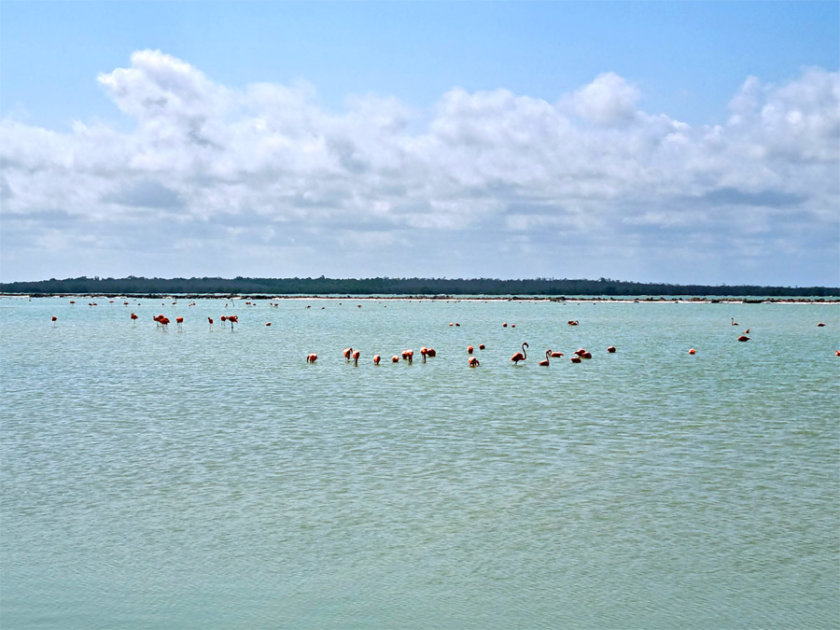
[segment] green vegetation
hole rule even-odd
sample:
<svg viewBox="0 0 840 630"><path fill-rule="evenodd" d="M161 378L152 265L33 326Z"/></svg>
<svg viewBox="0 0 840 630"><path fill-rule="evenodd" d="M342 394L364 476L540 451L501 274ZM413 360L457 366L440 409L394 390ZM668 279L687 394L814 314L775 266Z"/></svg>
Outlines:
<svg viewBox="0 0 840 630"><path fill-rule="evenodd" d="M256 294L279 295L477 295L500 296L612 296L619 297L673 295L703 296L840 297L840 287L780 287L741 285L720 285L716 286L629 282L602 278L598 280L545 278L510 280L493 279L395 278L333 279L322 276L317 278L178 278L166 279L129 276L125 278L82 277L59 280L54 278L41 281L0 283L0 293L38 295L65 294L121 295L130 294Z"/></svg>

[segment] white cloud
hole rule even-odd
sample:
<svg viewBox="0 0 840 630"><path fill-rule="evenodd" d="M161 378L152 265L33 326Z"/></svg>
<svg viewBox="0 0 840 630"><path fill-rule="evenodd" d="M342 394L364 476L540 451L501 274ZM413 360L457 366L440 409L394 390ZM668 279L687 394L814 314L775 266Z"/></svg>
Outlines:
<svg viewBox="0 0 840 630"><path fill-rule="evenodd" d="M838 73L812 68L782 86L748 78L730 103L731 116L726 125L693 127L664 115L639 110L640 90L619 75L607 73L553 103L501 89L471 93L457 87L444 94L433 109L425 113L386 95L351 95L343 112L323 110L311 84L256 84L239 89L218 84L186 62L154 50L132 54L130 66L98 77L110 99L137 124L129 131L78 122L69 134L39 128L8 118L0 122L3 219L3 276L30 278L26 259L47 242L69 275L202 275L209 274L310 275L300 251L325 251L318 272L355 276L375 264L376 256L353 269L351 240L382 249L380 276L413 255L415 276L452 265L470 265L470 258L452 256L453 245L466 239L499 255L474 257L476 268L452 267L447 275L569 276L582 255L600 257L597 270L582 275L620 277L623 269L645 270L653 280L665 261L672 266L682 247L714 244L752 272L773 250L803 251L823 283L837 282L836 270L823 270L837 255L837 244L813 235L837 230L840 156L840 79ZM178 243L182 253L162 253L170 269L119 268L120 263L103 257L105 269L76 269L79 243L93 234L147 266L151 251ZM202 241L231 257L225 270L211 269L195 250ZM738 233L762 233L768 246L738 256ZM259 267L258 256L236 253L246 248L285 262L287 272ZM747 281L751 278L697 277L697 266L681 270L683 281ZM64 220L60 239L50 221L57 211ZM556 245L546 261L546 238Z"/></svg>
<svg viewBox="0 0 840 630"><path fill-rule="evenodd" d="M625 124L631 122L637 113L636 104L640 95L637 88L615 73L610 72L599 75L594 81L578 90L574 95L573 100L576 113L581 117L599 124L606 125Z"/></svg>

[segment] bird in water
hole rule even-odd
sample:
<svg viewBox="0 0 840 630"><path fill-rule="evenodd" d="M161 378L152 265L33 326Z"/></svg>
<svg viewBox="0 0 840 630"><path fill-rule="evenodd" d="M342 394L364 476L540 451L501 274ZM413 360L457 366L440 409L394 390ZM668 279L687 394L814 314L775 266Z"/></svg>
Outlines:
<svg viewBox="0 0 840 630"><path fill-rule="evenodd" d="M513 364L518 366L518 362L526 360L527 356L525 348L529 347L526 341L521 344L521 351L516 353L512 356L510 360L515 363Z"/></svg>

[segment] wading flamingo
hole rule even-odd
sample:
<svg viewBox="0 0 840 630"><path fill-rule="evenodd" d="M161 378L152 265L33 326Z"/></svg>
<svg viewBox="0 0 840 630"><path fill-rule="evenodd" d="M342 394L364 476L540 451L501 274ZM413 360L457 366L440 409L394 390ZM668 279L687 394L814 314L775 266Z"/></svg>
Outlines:
<svg viewBox="0 0 840 630"><path fill-rule="evenodd" d="M514 365L518 365L518 362L526 360L527 356L525 348L529 347L527 342L523 342L521 346L521 352L518 352L513 355L510 360L514 362Z"/></svg>
<svg viewBox="0 0 840 630"><path fill-rule="evenodd" d="M356 365L357 367L360 356L360 351L356 350L355 350L352 355L355 367Z"/></svg>
<svg viewBox="0 0 840 630"><path fill-rule="evenodd" d="M607 352L610 353L615 353L616 351L616 350L615 346L608 346L607 348Z"/></svg>
<svg viewBox="0 0 840 630"><path fill-rule="evenodd" d="M555 351L550 351L550 357L555 358L559 358L565 355L563 352Z"/></svg>
<svg viewBox="0 0 840 630"><path fill-rule="evenodd" d="M374 354L373 361L374 365L379 365L381 360L381 358L380 354L376 354L375 356Z"/></svg>
<svg viewBox="0 0 840 630"><path fill-rule="evenodd" d="M537 363L539 364L537 365L546 367L550 365L549 356L550 358L551 353L551 349L547 349L545 355L545 359L542 360Z"/></svg>
<svg viewBox="0 0 840 630"><path fill-rule="evenodd" d="M317 354L315 353L311 353L307 355L306 360L307 363L315 363L317 359Z"/></svg>
<svg viewBox="0 0 840 630"><path fill-rule="evenodd" d="M479 366L480 364L479 360L475 356L471 356L468 360L468 364L470 368L474 368Z"/></svg>
<svg viewBox="0 0 840 630"><path fill-rule="evenodd" d="M353 352L353 348L352 347L348 347L343 350L343 355L345 358L347 362L349 362L351 358Z"/></svg>

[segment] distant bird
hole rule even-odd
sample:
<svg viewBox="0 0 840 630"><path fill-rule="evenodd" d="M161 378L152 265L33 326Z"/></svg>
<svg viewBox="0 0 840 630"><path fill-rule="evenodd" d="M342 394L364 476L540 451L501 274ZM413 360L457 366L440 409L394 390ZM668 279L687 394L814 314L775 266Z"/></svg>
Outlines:
<svg viewBox="0 0 840 630"><path fill-rule="evenodd" d="M823 327L826 325L822 322L819 322L817 325L817 327Z"/></svg>
<svg viewBox="0 0 840 630"><path fill-rule="evenodd" d="M689 354L696 354L696 350L694 348L690 348L688 351Z"/></svg>
<svg viewBox="0 0 840 630"><path fill-rule="evenodd" d="M381 360L381 358L380 354L375 354L373 358L373 361L374 365L379 365Z"/></svg>
<svg viewBox="0 0 840 630"><path fill-rule="evenodd" d="M750 340L750 337L749 337L745 335L742 335L738 337L738 341L741 342L745 342Z"/></svg>
<svg viewBox="0 0 840 630"><path fill-rule="evenodd" d="M521 352L518 352L513 355L510 360L515 363L513 364L518 366L518 362L526 360L527 356L525 348L529 347L526 341L521 344Z"/></svg>
<svg viewBox="0 0 840 630"><path fill-rule="evenodd" d="M736 321L735 323L734 317L731 317L731 325L733 326L737 326L739 325Z"/></svg>
<svg viewBox="0 0 840 630"><path fill-rule="evenodd" d="M541 366L547 367L550 363L549 358L551 354L551 349L547 349L545 353L545 359L542 360L538 362L538 365Z"/></svg>
<svg viewBox="0 0 840 630"><path fill-rule="evenodd" d="M348 347L343 350L343 355L348 362L350 361L352 353L353 353L353 349L352 347Z"/></svg>
<svg viewBox="0 0 840 630"><path fill-rule="evenodd" d="M468 354L473 354L474 350L473 346L472 345L468 345L467 350Z"/></svg>
<svg viewBox="0 0 840 630"><path fill-rule="evenodd" d="M616 351L616 350L615 346L608 346L607 348L607 352L610 353L615 353Z"/></svg>
<svg viewBox="0 0 840 630"><path fill-rule="evenodd" d="M485 348L485 344L479 344L479 348L480 350L484 350Z"/></svg>
<svg viewBox="0 0 840 630"><path fill-rule="evenodd" d="M311 353L307 355L306 360L307 363L315 363L317 359L318 358L316 353Z"/></svg>
<svg viewBox="0 0 840 630"><path fill-rule="evenodd" d="M470 368L478 367L480 364L479 360L475 356L471 356L468 360L468 364Z"/></svg>
<svg viewBox="0 0 840 630"><path fill-rule="evenodd" d="M555 358L559 358L565 355L563 352L555 351L550 351L550 357Z"/></svg>
<svg viewBox="0 0 840 630"><path fill-rule="evenodd" d="M354 363L354 367L358 365L358 361L360 357L360 351L356 350L355 350L352 355Z"/></svg>

